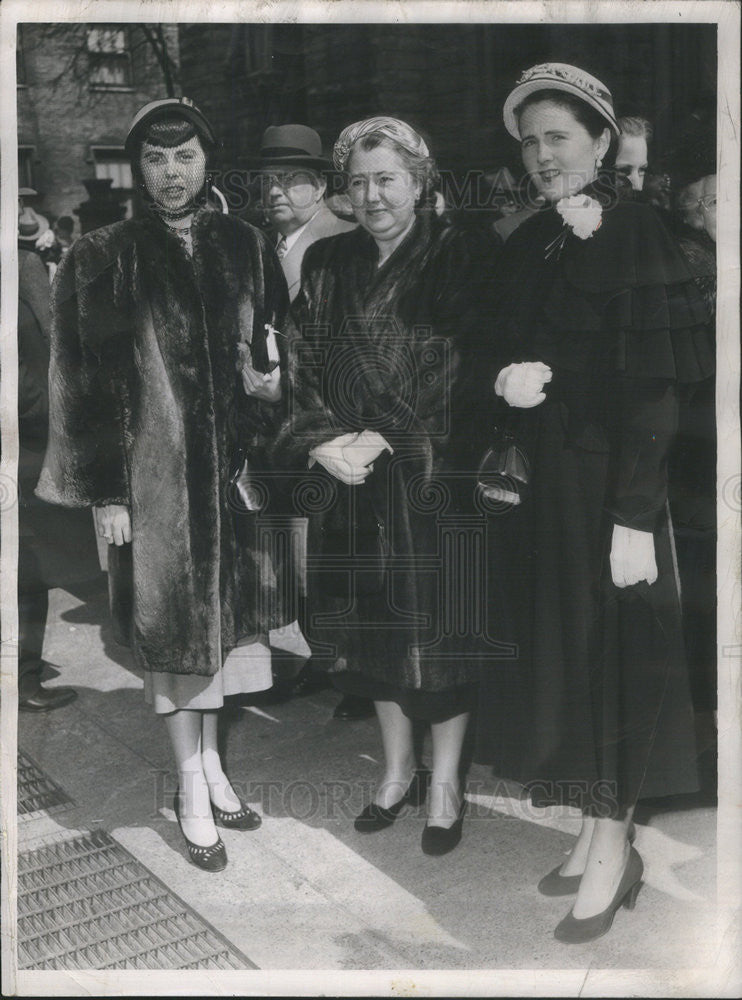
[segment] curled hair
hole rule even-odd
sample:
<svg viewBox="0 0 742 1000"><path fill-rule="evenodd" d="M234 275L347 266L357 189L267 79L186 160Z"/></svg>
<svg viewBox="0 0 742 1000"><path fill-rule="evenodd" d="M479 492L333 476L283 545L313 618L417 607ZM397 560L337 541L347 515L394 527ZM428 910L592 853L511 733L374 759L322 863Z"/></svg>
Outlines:
<svg viewBox="0 0 742 1000"><path fill-rule="evenodd" d="M622 135L644 138L648 144L652 140L654 132L652 124L647 119L637 116L626 116L618 119L618 124Z"/></svg>
<svg viewBox="0 0 742 1000"><path fill-rule="evenodd" d="M381 146L388 148L397 154L407 170L421 184L421 192L415 204L415 209L434 209L436 202L436 191L440 181L439 172L432 157L416 155L389 136L381 132L372 132L363 136L356 141L350 151L351 156L354 148L359 148L368 151Z"/></svg>
<svg viewBox="0 0 742 1000"><path fill-rule="evenodd" d="M519 124L523 113L529 107L542 102L548 102L570 112L577 122L583 126L593 140L599 139L605 130L609 129L610 145L606 154L603 158L603 163L608 166L613 164L617 145L617 139L606 118L584 100L558 89L545 89L536 91L526 96L514 110L515 117Z"/></svg>

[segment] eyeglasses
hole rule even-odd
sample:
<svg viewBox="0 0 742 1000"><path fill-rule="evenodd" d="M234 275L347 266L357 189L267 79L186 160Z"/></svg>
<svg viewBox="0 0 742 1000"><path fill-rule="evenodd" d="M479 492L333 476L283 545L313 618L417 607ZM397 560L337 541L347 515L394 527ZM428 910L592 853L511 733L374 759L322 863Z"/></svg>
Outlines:
<svg viewBox="0 0 742 1000"><path fill-rule="evenodd" d="M717 198L716 194L712 194L698 199L697 204L701 206L704 210L709 210L716 207L717 202Z"/></svg>
<svg viewBox="0 0 742 1000"><path fill-rule="evenodd" d="M269 189L274 186L278 186L285 191L289 188L300 185L312 184L314 180L313 176L305 170L299 170L280 173L265 172L261 174L261 184L265 189Z"/></svg>

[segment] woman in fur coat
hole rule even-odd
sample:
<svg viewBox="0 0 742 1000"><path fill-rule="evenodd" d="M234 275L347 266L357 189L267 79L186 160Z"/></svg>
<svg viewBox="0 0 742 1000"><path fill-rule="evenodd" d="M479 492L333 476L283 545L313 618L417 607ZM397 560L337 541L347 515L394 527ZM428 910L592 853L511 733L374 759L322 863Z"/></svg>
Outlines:
<svg viewBox="0 0 742 1000"><path fill-rule="evenodd" d="M304 255L301 290L291 313L300 334L292 349L290 415L278 439L278 451L301 469L309 523L307 577L308 619L315 657L324 656L336 686L344 693L373 699L380 723L386 768L373 800L355 820L358 833L373 833L391 825L405 804L421 805L430 784L428 819L420 845L427 854L447 854L460 840L464 801L460 770L461 752L478 677L479 636L474 624L461 625L461 602L476 604L475 562L463 541L477 513L470 509L476 469L490 424L477 408L487 399L488 366L474 360L490 333L483 321L491 263L481 267L470 239L443 223L433 211L436 171L424 140L408 124L383 116L353 124L343 131L334 150L336 167L348 173L348 191L359 226L356 230L316 242ZM415 767L413 720L429 722L432 730L433 774Z"/></svg>
<svg viewBox="0 0 742 1000"><path fill-rule="evenodd" d="M36 494L50 502L73 507L94 506L100 533L108 540L112 571L123 564L120 547L130 542L133 580L133 649L144 672L146 700L165 718L180 779L175 806L192 862L207 870L221 870L228 859L215 825L253 830L261 821L237 796L223 770L217 747L217 713L226 695L264 689L272 683L266 631L282 624L271 558L257 550L253 517L239 510L232 484L238 446L258 465L280 413L280 376L273 326L282 327L288 296L279 263L264 236L252 227L208 206L206 163L216 143L209 123L187 98L151 102L136 115L125 145L148 210L145 215L91 232L79 240L61 262L54 289L49 448Z"/></svg>

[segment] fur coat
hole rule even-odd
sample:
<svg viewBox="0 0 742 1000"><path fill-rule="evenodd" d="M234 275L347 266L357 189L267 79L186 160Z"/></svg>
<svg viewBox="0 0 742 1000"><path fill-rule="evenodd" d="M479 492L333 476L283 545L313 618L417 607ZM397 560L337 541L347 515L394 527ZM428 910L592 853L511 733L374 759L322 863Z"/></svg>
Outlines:
<svg viewBox="0 0 742 1000"><path fill-rule="evenodd" d="M289 414L277 441L276 456L304 473L294 497L309 517L307 573L308 635L315 657L325 660L331 673L347 670L408 690L440 691L475 679L483 628L475 622L463 622L453 594L477 594L476 557L466 546L476 546L482 520L471 507L476 473L492 425L487 415L492 392L492 324L488 288L494 268L491 258L478 255L466 236L421 212L407 236L380 268L375 241L361 228L313 243L304 257L302 290L292 307ZM348 488L316 465L307 471L307 454L315 445L363 428L378 431L395 451L379 457L364 485Z"/></svg>
<svg viewBox="0 0 742 1000"><path fill-rule="evenodd" d="M138 662L147 670L213 676L230 647L242 636L282 624L274 572L268 554L258 552L252 515L234 513L229 486L236 448L242 445L258 464L280 415L280 407L246 397L237 371L238 341L251 342L254 367L265 370L267 359L265 324L282 327L287 305L286 285L276 257L262 233L242 221L202 209L192 221L193 257L189 257L179 238L154 216L114 224L82 237L62 260L54 286L49 445L36 495L63 506L128 505L131 511L133 580L133 643Z"/></svg>

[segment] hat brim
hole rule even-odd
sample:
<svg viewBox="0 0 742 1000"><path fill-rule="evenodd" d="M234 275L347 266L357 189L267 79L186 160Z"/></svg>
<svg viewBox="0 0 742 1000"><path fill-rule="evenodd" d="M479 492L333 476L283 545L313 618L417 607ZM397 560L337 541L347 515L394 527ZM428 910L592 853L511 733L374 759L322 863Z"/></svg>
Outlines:
<svg viewBox="0 0 742 1000"><path fill-rule="evenodd" d="M178 103L168 103L164 102L140 117L135 119L126 138L124 146L126 154L131 161L133 157L134 147L139 136L152 122L169 117L180 117L193 124L200 136L205 136L214 149L218 149L219 143L207 119L197 108Z"/></svg>
<svg viewBox="0 0 742 1000"><path fill-rule="evenodd" d="M39 222L39 227L33 235L23 235L19 232L17 238L20 242L34 243L46 232L50 229L48 219L42 215L36 214L36 216Z"/></svg>
<svg viewBox="0 0 742 1000"><path fill-rule="evenodd" d="M620 135L620 128L612 108L608 103L588 93L576 85L548 76L544 76L531 79L515 87L506 99L503 109L503 118L506 129L515 139L520 139L520 132L515 110L524 99L531 94L544 90L559 90L574 96L595 109L605 119L607 124L616 135Z"/></svg>

